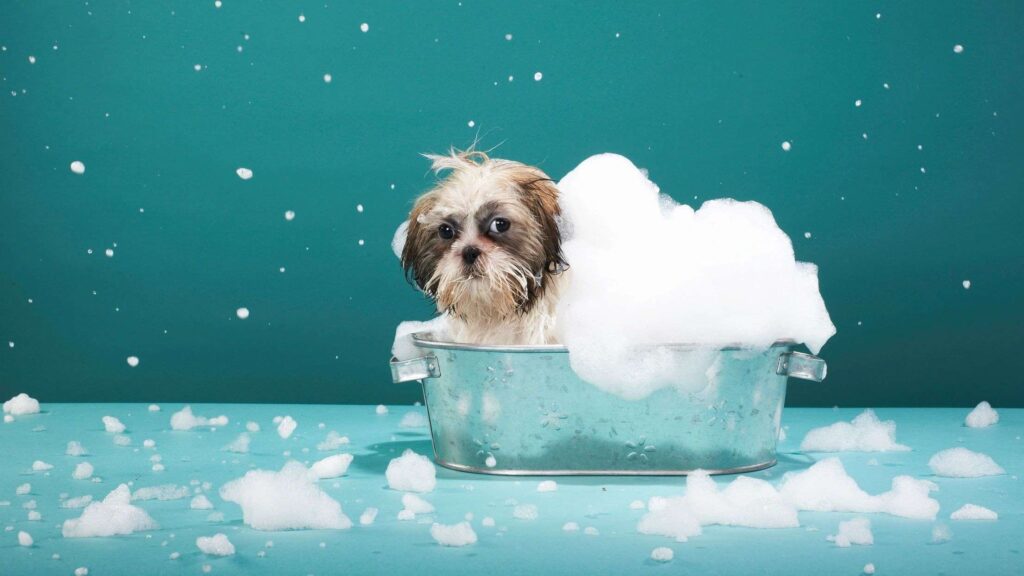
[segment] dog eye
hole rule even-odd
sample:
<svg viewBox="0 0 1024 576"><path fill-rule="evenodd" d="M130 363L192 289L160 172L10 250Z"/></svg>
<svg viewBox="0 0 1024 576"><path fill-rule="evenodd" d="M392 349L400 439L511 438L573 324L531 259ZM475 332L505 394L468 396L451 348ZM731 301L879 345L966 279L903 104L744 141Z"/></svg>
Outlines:
<svg viewBox="0 0 1024 576"><path fill-rule="evenodd" d="M454 238L455 232L453 228L448 224L441 224L438 230L438 234L440 238L447 240Z"/></svg>
<svg viewBox="0 0 1024 576"><path fill-rule="evenodd" d="M496 218L491 221L489 228L490 233L500 234L506 232L510 228L510 224L509 220L502 218Z"/></svg>

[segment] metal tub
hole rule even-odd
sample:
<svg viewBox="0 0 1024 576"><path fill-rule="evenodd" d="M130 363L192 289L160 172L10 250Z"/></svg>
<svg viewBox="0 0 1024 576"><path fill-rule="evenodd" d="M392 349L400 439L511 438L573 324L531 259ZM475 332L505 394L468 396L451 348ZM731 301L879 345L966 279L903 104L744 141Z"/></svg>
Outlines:
<svg viewBox="0 0 1024 576"><path fill-rule="evenodd" d="M776 463L776 448L788 376L821 382L826 375L826 362L815 356L793 351L794 343L782 341L765 350L726 348L714 350L715 371L709 381L694 387L663 388L640 400L627 400L604 391L580 379L570 367L568 351L562 346L477 346L436 341L426 332L412 336L423 357L390 363L394 382L422 381L436 461L443 466L461 471L510 475L682 475L699 468L714 473L746 472L770 467ZM690 354L700 349L690 346L670 346L677 354ZM702 388L698 393L680 390Z"/></svg>

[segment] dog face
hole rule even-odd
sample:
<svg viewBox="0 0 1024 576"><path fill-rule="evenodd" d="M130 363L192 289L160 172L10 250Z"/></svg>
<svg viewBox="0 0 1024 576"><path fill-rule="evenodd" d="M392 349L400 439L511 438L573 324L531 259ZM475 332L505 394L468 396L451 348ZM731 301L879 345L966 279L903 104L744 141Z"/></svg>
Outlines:
<svg viewBox="0 0 1024 576"><path fill-rule="evenodd" d="M451 171L436 187L419 198L410 213L407 237L402 254L402 264L409 279L435 301L439 310L470 321L500 321L512 315L525 313L543 295L546 278L564 269L557 219L559 212L556 187L542 170L516 162L491 158L479 151L460 152L453 150L446 156L429 155L434 172Z"/></svg>

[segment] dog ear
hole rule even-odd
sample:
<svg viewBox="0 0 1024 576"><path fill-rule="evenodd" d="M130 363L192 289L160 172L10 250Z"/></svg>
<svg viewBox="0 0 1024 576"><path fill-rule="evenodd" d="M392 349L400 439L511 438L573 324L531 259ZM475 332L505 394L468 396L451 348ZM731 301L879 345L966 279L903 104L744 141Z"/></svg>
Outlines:
<svg viewBox="0 0 1024 576"><path fill-rule="evenodd" d="M558 190L553 181L542 172L535 169L529 172L527 177L518 180L518 186L522 192L525 205L529 207L534 217L541 227L542 233L542 247L545 259L545 273L556 274L568 268L561 251L561 238L558 221L560 213L560 207L558 201Z"/></svg>
<svg viewBox="0 0 1024 576"><path fill-rule="evenodd" d="M433 298L436 294L436 286L429 286L428 283L437 265L437 256L431 248L437 239L436 231L425 226L422 221L425 216L435 205L437 201L435 193L428 193L417 200L412 209L409 216L406 242L403 247L401 257L401 264L408 280L429 296Z"/></svg>

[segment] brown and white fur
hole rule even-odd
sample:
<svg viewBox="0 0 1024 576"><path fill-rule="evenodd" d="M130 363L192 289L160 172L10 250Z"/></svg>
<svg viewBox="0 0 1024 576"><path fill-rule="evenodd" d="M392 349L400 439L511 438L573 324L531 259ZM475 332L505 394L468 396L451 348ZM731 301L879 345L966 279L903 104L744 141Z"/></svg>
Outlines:
<svg viewBox="0 0 1024 576"><path fill-rule="evenodd" d="M557 343L555 308L565 280L558 223L558 190L549 177L538 168L509 160L491 159L482 151L452 149L448 155L426 155L435 173L450 171L436 186L417 200L409 216L407 236L400 260L408 278L436 303L438 311L448 315L449 335L454 341L477 344L534 344Z"/></svg>

